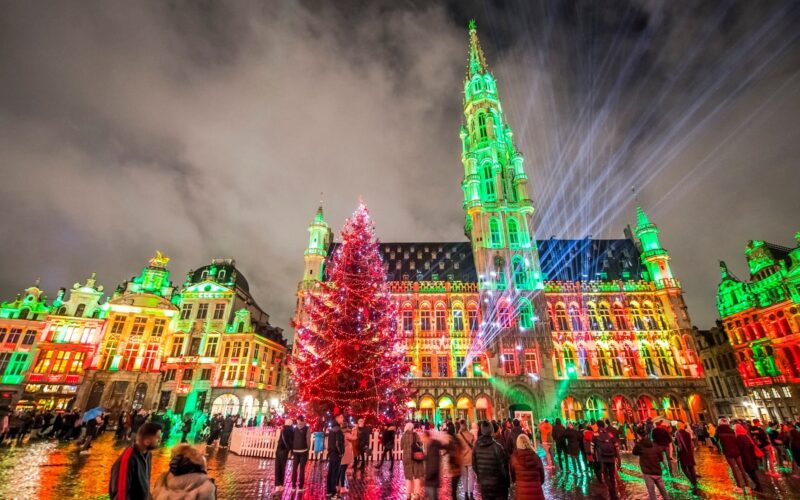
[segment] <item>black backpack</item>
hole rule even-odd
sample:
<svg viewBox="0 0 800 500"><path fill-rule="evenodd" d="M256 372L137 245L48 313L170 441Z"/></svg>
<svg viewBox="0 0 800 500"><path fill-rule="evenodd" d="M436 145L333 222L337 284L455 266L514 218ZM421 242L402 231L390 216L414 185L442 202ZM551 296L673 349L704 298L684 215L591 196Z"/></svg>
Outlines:
<svg viewBox="0 0 800 500"><path fill-rule="evenodd" d="M597 437L596 452L599 458L614 458L616 455L616 447L614 443L611 435L606 431L601 431Z"/></svg>

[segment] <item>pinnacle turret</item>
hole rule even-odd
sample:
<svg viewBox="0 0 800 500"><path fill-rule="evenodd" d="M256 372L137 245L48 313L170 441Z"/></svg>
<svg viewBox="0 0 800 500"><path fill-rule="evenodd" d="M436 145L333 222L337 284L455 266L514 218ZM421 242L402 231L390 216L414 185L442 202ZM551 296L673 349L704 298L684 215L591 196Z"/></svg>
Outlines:
<svg viewBox="0 0 800 500"><path fill-rule="evenodd" d="M477 32L475 20L474 19L469 22L469 56L468 73L466 79L468 80L474 75L479 74L488 73L488 66L479 40L477 36Z"/></svg>

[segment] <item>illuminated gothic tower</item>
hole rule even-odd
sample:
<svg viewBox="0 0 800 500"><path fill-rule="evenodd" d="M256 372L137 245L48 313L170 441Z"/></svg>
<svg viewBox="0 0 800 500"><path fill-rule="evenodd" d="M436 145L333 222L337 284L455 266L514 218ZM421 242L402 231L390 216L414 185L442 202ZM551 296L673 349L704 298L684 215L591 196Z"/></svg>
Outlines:
<svg viewBox="0 0 800 500"><path fill-rule="evenodd" d="M669 263L670 258L667 250L663 248L659 240L659 228L651 222L641 206L637 206L637 225L635 233L641 244L642 249L641 260L647 271L649 280L654 283L658 295L662 296L666 305L674 315L677 322L677 327L683 330L691 330L692 326L688 314L688 310L682 295L681 284L673 275Z"/></svg>
<svg viewBox="0 0 800 500"><path fill-rule="evenodd" d="M523 166L523 157L514 144L511 127L506 123L495 80L488 67L472 21L469 30L469 59L464 85L464 109L465 125L461 126L464 208L466 212L465 232L471 243L479 282L483 320L482 336L493 357L504 366L503 372L520 373L520 370L505 370L506 363L523 364L520 353L535 350L538 356L536 363L542 373L541 360L549 360L549 334L544 319L546 314L543 296L543 283L533 225L534 208L527 189L527 176Z"/></svg>
<svg viewBox="0 0 800 500"><path fill-rule="evenodd" d="M304 259L305 265L303 278L300 284L307 286L321 280L323 276L324 266L328 251L333 238L331 229L325 220L322 207L320 204L313 221L308 228L309 236L309 243L304 252Z"/></svg>

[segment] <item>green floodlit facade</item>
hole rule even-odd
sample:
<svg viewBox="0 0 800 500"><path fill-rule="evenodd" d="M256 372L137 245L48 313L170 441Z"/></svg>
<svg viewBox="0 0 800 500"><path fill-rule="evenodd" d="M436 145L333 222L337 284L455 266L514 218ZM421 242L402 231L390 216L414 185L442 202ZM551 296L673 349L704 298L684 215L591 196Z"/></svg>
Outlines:
<svg viewBox="0 0 800 500"><path fill-rule="evenodd" d="M560 416L572 419L605 417L632 422L660 415L687 421L713 417L707 407L708 391L694 346L690 322L679 281L673 276L667 250L661 245L658 228L639 206L636 212L637 227L622 240L536 240L534 224L535 207L528 190L529 177L500 98L498 84L488 66L474 23L469 24L466 74L463 84L463 121L459 131L461 150L461 182L466 242L384 242L380 245L390 290L398 308L398 326L404 333L414 395L408 405L411 416L437 422L463 418L469 420L516 415L523 419ZM295 322L304 323L306 298L326 280L325 263L338 248L320 207L311 222L303 276L299 284Z"/></svg>
<svg viewBox="0 0 800 500"><path fill-rule="evenodd" d="M791 248L759 240L748 241L745 251L750 280L742 280L732 273L725 262L720 262L720 281L717 294L717 307L724 330L734 350L738 369L749 395L748 406L753 416L780 421L800 419L800 393L797 388L800 383L800 232L795 235L795 247Z"/></svg>
<svg viewBox="0 0 800 500"><path fill-rule="evenodd" d="M113 412L120 409L143 408L179 413L212 411L260 419L280 410L285 396L286 343L281 330L270 325L268 315L258 307L245 280L231 259L214 259L211 264L191 272L180 289L171 284L168 259L158 251L139 274L123 282L106 301L103 287L96 283L95 275L67 290L62 288L50 304L38 286L30 287L12 301L0 303L0 410L30 408L54 410L102 407Z"/></svg>

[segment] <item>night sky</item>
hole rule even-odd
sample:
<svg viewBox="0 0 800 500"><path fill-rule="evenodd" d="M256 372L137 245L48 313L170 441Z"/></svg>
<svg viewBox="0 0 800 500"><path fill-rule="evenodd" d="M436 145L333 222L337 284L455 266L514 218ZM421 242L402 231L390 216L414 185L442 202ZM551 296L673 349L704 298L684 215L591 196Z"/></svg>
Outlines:
<svg viewBox="0 0 800 500"><path fill-rule="evenodd" d="M467 47L467 21L473 17L519 149L523 152L537 211L537 238L621 237L624 226L635 221L632 186L660 232L677 277L682 280L693 321L703 328L713 325L719 259L724 259L738 276L748 277L743 252L748 239L763 239L791 247L800 225L800 127L800 3L761 1L464 1L441 3L422 1L351 2L5 1L0 10L0 232L0 297L8 300L38 277L50 297L95 271L108 292L140 270L157 248L171 257L172 280L181 285L187 271L218 257L234 257L259 302L288 333L309 225L323 191L327 218L337 232L361 196L369 206L382 241L464 241L459 130Z"/></svg>

